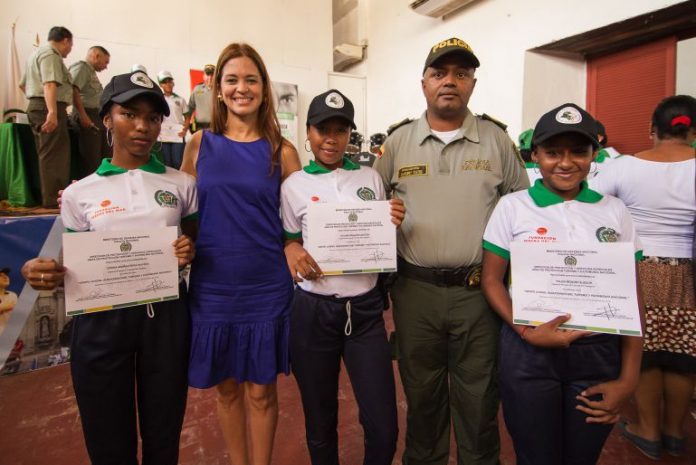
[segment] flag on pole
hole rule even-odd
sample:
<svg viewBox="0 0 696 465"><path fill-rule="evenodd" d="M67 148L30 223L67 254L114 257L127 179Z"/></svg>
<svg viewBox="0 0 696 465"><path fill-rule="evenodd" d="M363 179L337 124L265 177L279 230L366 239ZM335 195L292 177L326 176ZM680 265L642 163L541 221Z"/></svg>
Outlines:
<svg viewBox="0 0 696 465"><path fill-rule="evenodd" d="M24 114L27 103L25 98L18 86L21 79L21 73L19 63L19 57L17 51L15 40L15 28L16 22L11 25L11 35L9 43L9 51L7 61L5 85L3 91L3 121L5 121L14 114Z"/></svg>

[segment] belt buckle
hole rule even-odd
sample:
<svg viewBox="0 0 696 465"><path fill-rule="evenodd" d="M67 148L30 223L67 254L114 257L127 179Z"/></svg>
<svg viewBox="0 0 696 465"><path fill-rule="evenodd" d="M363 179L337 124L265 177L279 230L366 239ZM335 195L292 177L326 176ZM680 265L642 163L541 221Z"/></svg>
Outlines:
<svg viewBox="0 0 696 465"><path fill-rule="evenodd" d="M480 288L482 269L481 265L474 265L469 267L465 276L465 283L468 288L472 289L476 289Z"/></svg>

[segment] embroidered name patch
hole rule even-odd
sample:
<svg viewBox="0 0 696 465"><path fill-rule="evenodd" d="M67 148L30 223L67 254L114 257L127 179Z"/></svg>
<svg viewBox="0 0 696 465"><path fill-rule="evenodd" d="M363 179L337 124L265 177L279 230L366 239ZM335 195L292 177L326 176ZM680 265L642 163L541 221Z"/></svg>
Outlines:
<svg viewBox="0 0 696 465"><path fill-rule="evenodd" d="M398 178L402 178L416 176L428 176L428 167L427 163L422 165L410 165L399 168L398 173Z"/></svg>
<svg viewBox="0 0 696 465"><path fill-rule="evenodd" d="M477 160L465 160L461 166L462 170L467 171L491 171L490 160L475 159Z"/></svg>

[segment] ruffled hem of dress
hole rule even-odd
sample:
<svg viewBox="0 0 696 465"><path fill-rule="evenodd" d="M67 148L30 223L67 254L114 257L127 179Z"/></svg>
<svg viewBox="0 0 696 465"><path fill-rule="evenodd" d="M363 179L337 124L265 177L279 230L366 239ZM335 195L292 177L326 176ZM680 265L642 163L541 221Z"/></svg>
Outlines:
<svg viewBox="0 0 696 465"><path fill-rule="evenodd" d="M289 374L288 340L289 336L289 319L286 317L269 321L241 323L192 323L192 341L189 368L189 385L200 389L212 387L231 377L239 383L248 381L262 385L275 383L278 373Z"/></svg>

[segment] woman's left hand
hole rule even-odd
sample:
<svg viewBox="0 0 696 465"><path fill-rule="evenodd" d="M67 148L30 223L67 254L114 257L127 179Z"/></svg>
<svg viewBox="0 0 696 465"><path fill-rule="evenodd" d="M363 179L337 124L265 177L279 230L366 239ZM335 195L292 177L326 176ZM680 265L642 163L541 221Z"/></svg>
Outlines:
<svg viewBox="0 0 696 465"><path fill-rule="evenodd" d="M612 424L619 420L619 411L624 402L633 394L636 386L632 383L628 383L618 379L589 387L576 397L577 401L583 402L576 406L577 409L587 414L586 423ZM593 401L588 398L594 395L601 395L601 400Z"/></svg>
<svg viewBox="0 0 696 465"><path fill-rule="evenodd" d="M401 225L405 216L405 208L403 200L395 198L390 200L389 199L390 207L391 220L397 227L397 229Z"/></svg>
<svg viewBox="0 0 696 465"><path fill-rule="evenodd" d="M186 235L180 235L173 244L175 248L175 254L178 259L178 263L179 267L184 267L192 262L195 255L195 246L193 241Z"/></svg>

